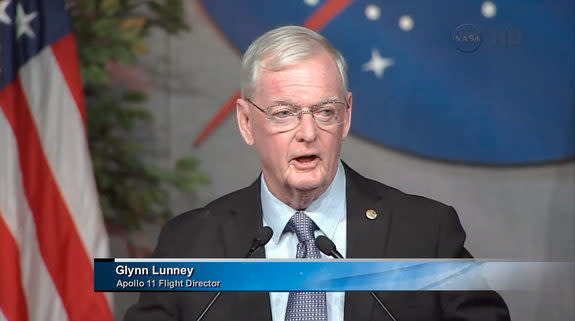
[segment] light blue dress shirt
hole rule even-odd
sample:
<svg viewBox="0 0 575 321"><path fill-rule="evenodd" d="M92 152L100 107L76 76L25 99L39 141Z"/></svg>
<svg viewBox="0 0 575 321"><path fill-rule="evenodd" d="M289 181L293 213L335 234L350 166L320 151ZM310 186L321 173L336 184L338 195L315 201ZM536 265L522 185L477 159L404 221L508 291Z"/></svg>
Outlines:
<svg viewBox="0 0 575 321"><path fill-rule="evenodd" d="M315 231L315 236L324 235L333 240L339 252L346 258L346 181L344 168L340 161L335 178L326 191L305 209L305 213L315 222L319 229ZM266 258L295 258L298 240L294 232L283 232L288 221L297 211L276 198L269 190L266 184L264 175L261 177L261 199L263 214L263 225L273 228L273 236L265 248ZM327 292L326 297L327 303L328 321L344 321L344 292ZM284 321L289 292L270 292L270 299L273 321ZM322 259L327 257L322 254Z"/></svg>

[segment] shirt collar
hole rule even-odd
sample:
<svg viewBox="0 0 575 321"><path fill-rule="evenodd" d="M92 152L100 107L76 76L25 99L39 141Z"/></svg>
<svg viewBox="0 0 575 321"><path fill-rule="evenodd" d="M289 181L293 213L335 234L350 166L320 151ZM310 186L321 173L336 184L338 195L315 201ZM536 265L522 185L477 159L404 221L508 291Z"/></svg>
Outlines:
<svg viewBox="0 0 575 321"><path fill-rule="evenodd" d="M305 209L305 213L313 220L323 234L333 240L338 223L344 219L346 211L346 181L344 168L340 160L336 174L332 182L325 192ZM261 176L261 197L264 225L270 226L274 232L271 241L277 244L281 236L288 221L297 211L275 197L269 190L265 181L263 173Z"/></svg>

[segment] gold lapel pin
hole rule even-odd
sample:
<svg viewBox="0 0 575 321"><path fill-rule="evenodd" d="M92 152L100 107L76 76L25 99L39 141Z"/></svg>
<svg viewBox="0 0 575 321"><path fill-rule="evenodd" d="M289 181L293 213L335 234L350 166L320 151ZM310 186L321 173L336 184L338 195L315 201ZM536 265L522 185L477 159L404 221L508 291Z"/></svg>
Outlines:
<svg viewBox="0 0 575 321"><path fill-rule="evenodd" d="M368 209L365 214L368 219L372 220L376 219L378 215L376 211L372 209Z"/></svg>

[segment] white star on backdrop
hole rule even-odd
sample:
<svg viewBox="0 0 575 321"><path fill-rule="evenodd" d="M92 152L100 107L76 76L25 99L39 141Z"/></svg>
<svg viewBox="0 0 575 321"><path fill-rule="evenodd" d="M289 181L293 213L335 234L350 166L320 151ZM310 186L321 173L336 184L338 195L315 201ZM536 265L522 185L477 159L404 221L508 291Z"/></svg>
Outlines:
<svg viewBox="0 0 575 321"><path fill-rule="evenodd" d="M0 22L7 24L11 24L11 20L9 16L6 12L8 5L9 7L10 1L11 0L4 0L0 1Z"/></svg>
<svg viewBox="0 0 575 321"><path fill-rule="evenodd" d="M379 19L381 14L379 6L371 4L367 6L366 5L365 11L364 13L368 20L370 20L374 21Z"/></svg>
<svg viewBox="0 0 575 321"><path fill-rule="evenodd" d="M393 65L394 64L393 59L389 58L383 58L377 49L372 49L372 54L371 58L368 62L363 65L363 71L373 71L376 77L379 78L383 77L385 69Z"/></svg>
<svg viewBox="0 0 575 321"><path fill-rule="evenodd" d="M17 37L18 38L25 34L27 36L31 38L36 37L30 26L31 21L37 16L37 12L32 12L27 14L24 10L20 2L17 7L16 17L16 21Z"/></svg>
<svg viewBox="0 0 575 321"><path fill-rule="evenodd" d="M309 6L316 6L319 2L319 0L304 0L305 4L307 4Z"/></svg>
<svg viewBox="0 0 575 321"><path fill-rule="evenodd" d="M408 15L404 15L402 16L401 16L398 22L398 24L401 30L406 31L411 31L414 27L414 22L412 17Z"/></svg>
<svg viewBox="0 0 575 321"><path fill-rule="evenodd" d="M496 16L497 12L497 8L495 4L491 1L486 1L482 4L481 11L483 16L487 18L492 18Z"/></svg>

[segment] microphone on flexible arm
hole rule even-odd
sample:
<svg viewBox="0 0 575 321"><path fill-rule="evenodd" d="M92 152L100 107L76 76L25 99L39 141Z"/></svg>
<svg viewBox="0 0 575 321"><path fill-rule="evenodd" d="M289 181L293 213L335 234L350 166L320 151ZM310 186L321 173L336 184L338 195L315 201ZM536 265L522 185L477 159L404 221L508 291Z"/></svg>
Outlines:
<svg viewBox="0 0 575 321"><path fill-rule="evenodd" d="M245 256L245 258L249 258L256 250L265 245L269 242L273 234L273 230L268 226L264 226L258 230L257 234L252 243L252 245ZM203 319L203 318L222 293L221 291L215 294L210 301L202 311L196 320L199 321Z"/></svg>
<svg viewBox="0 0 575 321"><path fill-rule="evenodd" d="M315 243L319 250L326 255L339 259L344 259L340 252L338 252L334 243L334 242L327 237L322 235L320 235L315 239ZM369 291L369 292L379 305L386 313L392 321L397 321L395 317L391 313L382 301L373 291Z"/></svg>

